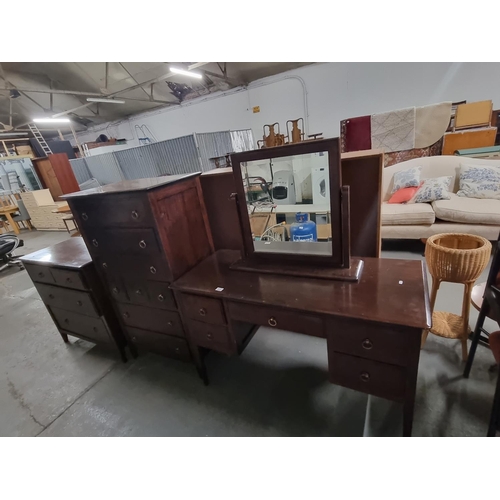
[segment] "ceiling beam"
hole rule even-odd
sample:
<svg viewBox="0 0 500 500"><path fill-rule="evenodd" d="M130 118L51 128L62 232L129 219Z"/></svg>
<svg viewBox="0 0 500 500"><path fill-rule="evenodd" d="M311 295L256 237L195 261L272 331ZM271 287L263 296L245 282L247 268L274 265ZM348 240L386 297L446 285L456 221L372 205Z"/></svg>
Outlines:
<svg viewBox="0 0 500 500"><path fill-rule="evenodd" d="M101 97L106 97L106 94L101 93L89 92L77 91L67 90L45 89L34 89L20 88L15 86L11 84L7 84L4 89L0 89L1 90L17 90L20 92L38 93L59 94L73 95L78 96Z"/></svg>
<svg viewBox="0 0 500 500"><path fill-rule="evenodd" d="M144 88L134 77L126 68L121 62L117 63L120 65L129 76L135 83L136 84L141 85L140 87L146 95L146 96L150 97L148 93Z"/></svg>
<svg viewBox="0 0 500 500"><path fill-rule="evenodd" d="M101 97L110 98L136 89L140 87L150 85L150 84L165 80L175 75L174 73L169 72L161 76L124 89L119 91L114 92ZM93 103L88 103L88 104L59 113L53 115L54 118L64 116L67 114L90 106ZM188 71L210 63L205 62L203 63L195 63L188 66Z"/></svg>

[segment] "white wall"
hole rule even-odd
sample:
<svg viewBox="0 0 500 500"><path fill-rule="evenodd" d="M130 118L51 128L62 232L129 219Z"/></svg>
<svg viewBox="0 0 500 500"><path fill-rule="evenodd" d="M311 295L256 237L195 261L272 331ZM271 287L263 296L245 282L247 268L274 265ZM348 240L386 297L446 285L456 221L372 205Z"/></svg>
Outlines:
<svg viewBox="0 0 500 500"><path fill-rule="evenodd" d="M495 107L500 106L500 63L324 63L305 67L252 83L247 89L240 88L198 99L179 106L137 115L120 123L97 127L78 135L82 141L93 141L101 132L113 137L129 139L129 145L138 145L134 124L146 124L159 141L193 133L252 128L255 140L262 138L262 125L279 121L283 133L286 120L304 117L307 121L308 133L322 132L325 137L339 136L339 123L341 119L387 111L410 106L418 106L440 102L466 100L470 102L479 100L492 99ZM260 106L260 113L253 114L252 106Z"/></svg>

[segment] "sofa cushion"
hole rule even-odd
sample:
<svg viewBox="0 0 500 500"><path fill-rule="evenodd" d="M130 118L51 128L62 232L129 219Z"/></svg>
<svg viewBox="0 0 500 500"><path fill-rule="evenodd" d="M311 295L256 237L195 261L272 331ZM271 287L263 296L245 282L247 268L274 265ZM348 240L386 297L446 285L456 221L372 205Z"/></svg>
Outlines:
<svg viewBox="0 0 500 500"><path fill-rule="evenodd" d="M473 165L461 164L460 173L460 188L457 194L462 197L485 199L495 199L500 200L500 167L484 165L483 166Z"/></svg>
<svg viewBox="0 0 500 500"><path fill-rule="evenodd" d="M452 222L482 224L496 224L500 225L500 200L490 199L483 199L460 197L453 193L450 200L441 200L433 202L432 206L438 219Z"/></svg>
<svg viewBox="0 0 500 500"><path fill-rule="evenodd" d="M429 204L425 203L405 204L389 204L385 201L382 205L381 216L382 214L382 225L430 225L434 223L435 219L435 213Z"/></svg>

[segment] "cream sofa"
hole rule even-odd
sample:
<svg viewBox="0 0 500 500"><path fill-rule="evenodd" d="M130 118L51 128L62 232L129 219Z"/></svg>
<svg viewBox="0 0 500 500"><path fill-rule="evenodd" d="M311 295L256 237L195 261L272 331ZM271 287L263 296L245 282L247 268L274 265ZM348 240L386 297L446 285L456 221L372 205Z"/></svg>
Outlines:
<svg viewBox="0 0 500 500"><path fill-rule="evenodd" d="M500 167L500 160L492 160L469 158L454 156L435 156L412 159L383 169L382 190L382 238L391 239L415 239L426 238L442 232L462 232L482 236L490 240L497 240L500 229L500 200L488 199L479 199L460 197L455 194L459 188L459 174L460 164L477 165L494 165ZM421 179L431 178L450 175L454 177L452 185L454 194L450 200L441 200L431 203L405 204L388 204L392 189L394 172L421 165L422 166Z"/></svg>

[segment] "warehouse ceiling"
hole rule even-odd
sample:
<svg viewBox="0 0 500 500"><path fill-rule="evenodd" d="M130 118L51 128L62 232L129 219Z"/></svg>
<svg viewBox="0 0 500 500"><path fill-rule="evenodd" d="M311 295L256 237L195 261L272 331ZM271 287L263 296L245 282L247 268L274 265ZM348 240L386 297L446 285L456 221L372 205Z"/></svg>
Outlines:
<svg viewBox="0 0 500 500"><path fill-rule="evenodd" d="M168 106L176 106L185 101L211 93L247 84L252 81L312 63L236 63L191 63L115 62L13 63L0 63L0 132L25 130L33 118L63 116L70 118L77 132L91 126L119 119L156 108ZM173 73L168 69L172 66L201 73L204 78L198 79ZM88 97L124 99L124 104L87 102ZM53 126L44 125L45 130Z"/></svg>

